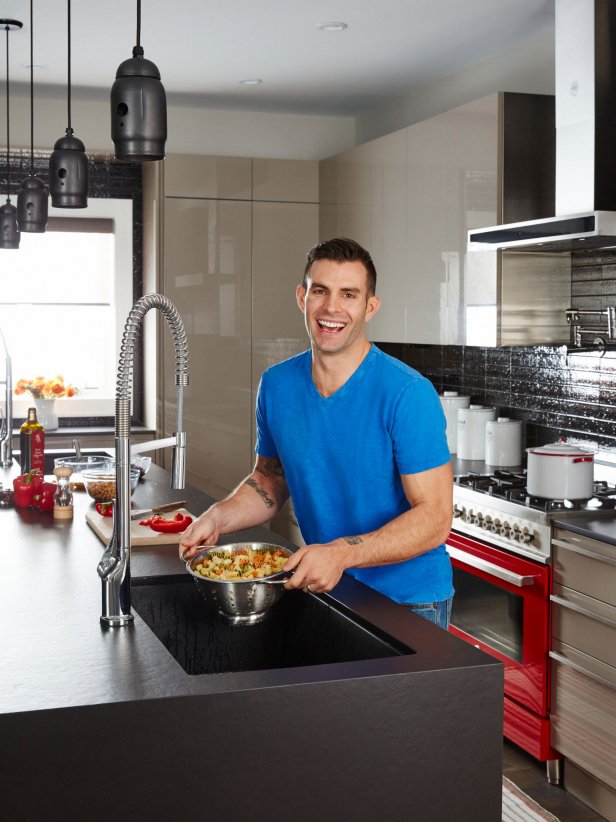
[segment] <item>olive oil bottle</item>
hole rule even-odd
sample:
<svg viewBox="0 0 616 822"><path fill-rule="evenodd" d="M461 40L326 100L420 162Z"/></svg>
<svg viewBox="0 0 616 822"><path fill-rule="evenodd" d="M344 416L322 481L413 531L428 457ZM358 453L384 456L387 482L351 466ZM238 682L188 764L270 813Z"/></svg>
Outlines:
<svg viewBox="0 0 616 822"><path fill-rule="evenodd" d="M44 471L44 429L40 422L38 422L36 414L36 408L29 408L27 418L20 429L20 461L22 474L34 469L38 469L43 477Z"/></svg>

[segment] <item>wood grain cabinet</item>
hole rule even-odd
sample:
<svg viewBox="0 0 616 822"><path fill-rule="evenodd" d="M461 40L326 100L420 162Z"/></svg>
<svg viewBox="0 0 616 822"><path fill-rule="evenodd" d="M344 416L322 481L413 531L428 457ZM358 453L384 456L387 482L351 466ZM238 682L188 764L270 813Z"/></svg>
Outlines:
<svg viewBox="0 0 616 822"><path fill-rule="evenodd" d="M565 757L564 784L567 789L611 822L616 822L616 546L556 528L553 544L553 567L551 679L552 683L551 712L551 745Z"/></svg>
<svg viewBox="0 0 616 822"><path fill-rule="evenodd" d="M318 239L318 163L312 162L184 155L167 158L157 180L159 289L178 307L187 331L190 362L190 387L186 390L184 416L188 439L188 482L218 499L228 493L250 472L254 463L254 405L259 376L264 368L307 347L302 317L295 301L295 287L301 280L306 252ZM167 435L175 430L176 409L173 344L161 323L159 336L159 428ZM165 468L170 466L170 454L163 453ZM146 195L154 187L146 185Z"/></svg>

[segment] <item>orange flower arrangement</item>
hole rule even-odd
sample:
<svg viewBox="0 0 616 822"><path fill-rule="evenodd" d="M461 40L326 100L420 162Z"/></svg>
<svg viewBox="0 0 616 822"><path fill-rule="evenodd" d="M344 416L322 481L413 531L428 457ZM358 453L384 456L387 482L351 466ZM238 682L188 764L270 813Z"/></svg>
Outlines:
<svg viewBox="0 0 616 822"><path fill-rule="evenodd" d="M37 376L32 379L19 379L14 388L14 394L19 395L29 392L34 399L52 399L62 397L72 397L77 393L77 389L71 385L65 385L63 375L56 375L55 377L48 379L42 376Z"/></svg>

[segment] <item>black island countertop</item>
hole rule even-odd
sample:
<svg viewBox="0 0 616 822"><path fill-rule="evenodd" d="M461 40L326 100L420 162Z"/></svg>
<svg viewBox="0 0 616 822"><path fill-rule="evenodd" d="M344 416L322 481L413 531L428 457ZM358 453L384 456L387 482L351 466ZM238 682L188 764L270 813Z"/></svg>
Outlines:
<svg viewBox="0 0 616 822"><path fill-rule="evenodd" d="M100 625L101 585L95 569L104 547L84 520L93 503L85 494L75 494L75 519L70 523L55 522L51 514L19 509L0 510L2 569L0 576L0 797L6 819L107 819L111 811L119 820L148 815L152 819L244 819L282 818L339 820L343 809L352 819L406 819L410 806L416 818L494 820L500 818L500 761L502 718L502 665L346 575L332 593L318 598L325 607L406 651L377 659L199 675L187 674L136 612L132 626L111 630ZM155 582L185 581L187 574L174 546L132 547L132 576L141 598ZM132 498L135 509L182 498L196 515L212 501L194 488L172 492L168 473L153 465ZM272 532L261 527L242 533L241 539L272 540ZM208 784L207 800L196 798L189 785ZM3 471L0 478L6 483L15 472ZM289 598L311 596L300 592L286 592Z"/></svg>

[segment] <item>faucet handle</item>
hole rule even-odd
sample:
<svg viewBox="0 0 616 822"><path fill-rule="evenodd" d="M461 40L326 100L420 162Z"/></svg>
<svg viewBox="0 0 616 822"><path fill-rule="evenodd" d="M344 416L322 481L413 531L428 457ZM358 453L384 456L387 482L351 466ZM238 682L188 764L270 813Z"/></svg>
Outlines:
<svg viewBox="0 0 616 822"><path fill-rule="evenodd" d="M81 460L82 456L80 444L79 440L75 437L72 441L72 445L75 452L76 458L77 460Z"/></svg>
<svg viewBox="0 0 616 822"><path fill-rule="evenodd" d="M175 442L175 446L173 450L172 465L172 476L171 487L174 489L184 489L186 481L186 432L182 431L174 434Z"/></svg>

